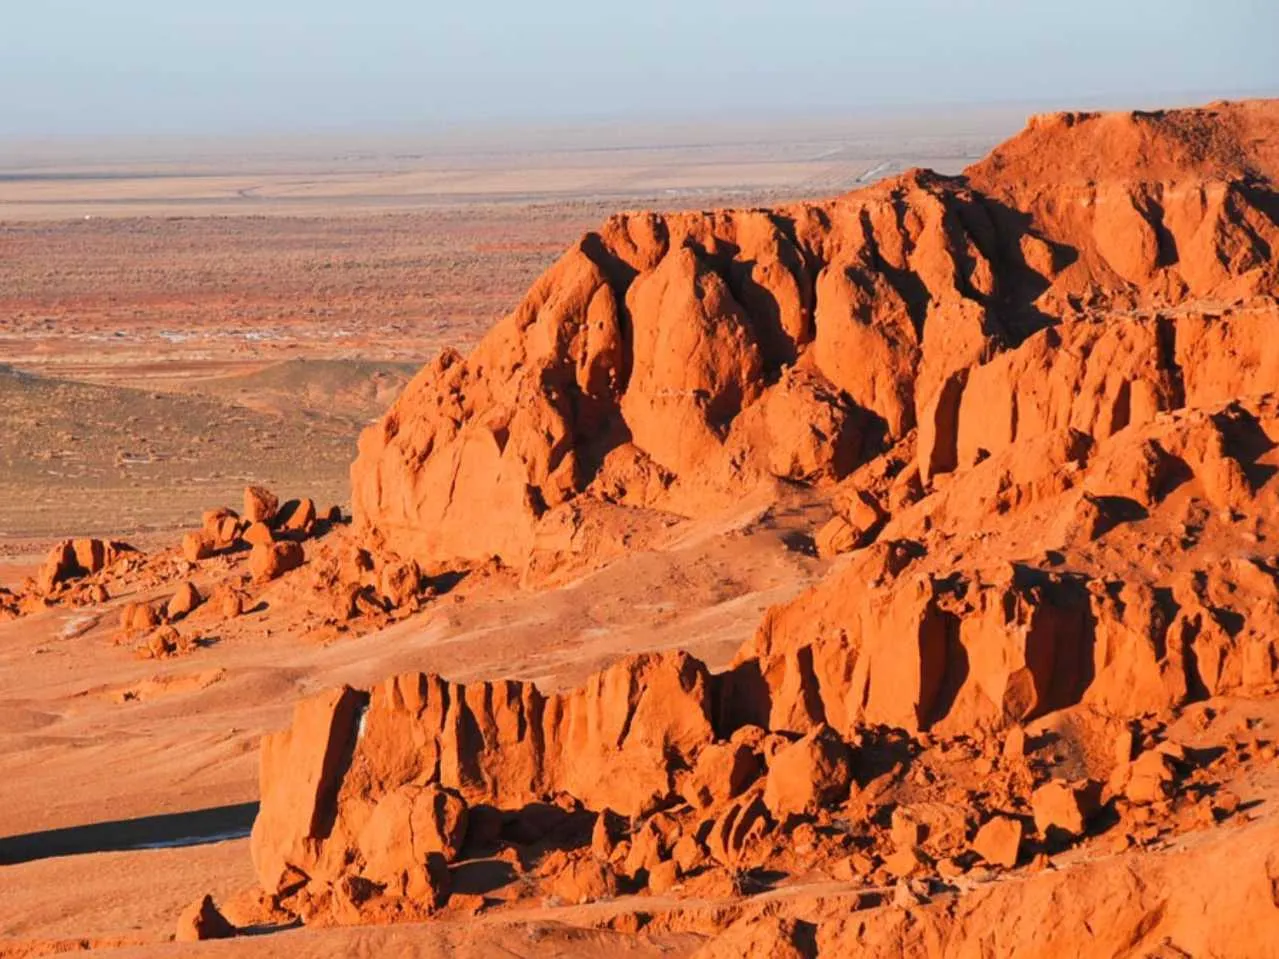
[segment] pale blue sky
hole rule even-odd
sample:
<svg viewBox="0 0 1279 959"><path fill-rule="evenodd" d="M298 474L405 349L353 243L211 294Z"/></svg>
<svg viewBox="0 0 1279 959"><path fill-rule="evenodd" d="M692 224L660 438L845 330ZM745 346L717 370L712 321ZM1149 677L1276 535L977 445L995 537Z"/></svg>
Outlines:
<svg viewBox="0 0 1279 959"><path fill-rule="evenodd" d="M427 0L4 0L0 41L0 136L427 130L443 125L521 121L818 113L944 102L1119 103L1186 94L1279 93L1279 0L843 0L547 0L474 0L444 4Z"/></svg>

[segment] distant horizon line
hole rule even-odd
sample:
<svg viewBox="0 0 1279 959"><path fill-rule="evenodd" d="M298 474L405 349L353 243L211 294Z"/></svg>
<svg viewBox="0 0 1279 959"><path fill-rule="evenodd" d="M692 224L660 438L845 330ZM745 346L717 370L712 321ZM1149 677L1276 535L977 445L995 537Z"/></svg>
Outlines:
<svg viewBox="0 0 1279 959"><path fill-rule="evenodd" d="M298 126L291 128L183 131L176 130L63 133L38 135L0 132L0 170L17 170L69 161L75 151L91 148L108 153L95 158L100 162L166 164L218 158L231 152L245 159L308 159L305 148L349 150L352 159L385 160L392 148L430 147L435 156L476 149L501 154L532 149L539 153L717 147L737 145L727 134L759 136L769 130L792 131L824 126L828 133L838 129L889 127L896 121L914 124L930 120L958 122L995 118L1023 123L1035 114L1073 110L1110 111L1192 108L1223 101L1279 98L1279 89L1187 90L1145 95L1087 93L1069 97L1035 97L992 100L942 100L865 103L843 107L828 105L803 111L768 106L744 115L728 115L728 110L680 110L482 118L472 120L414 121L364 125ZM694 143L655 139L655 133L672 134L686 129L701 134ZM535 145L526 140L556 136L569 140L557 146ZM183 148L180 155L163 151Z"/></svg>
<svg viewBox="0 0 1279 959"><path fill-rule="evenodd" d="M1221 100L1279 99L1279 85L1271 88L1242 88L1186 89L1136 94L1089 91L1080 94L988 99L909 99L825 105L808 108L777 105L755 107L750 118L724 116L734 105L653 111L640 109L605 112L546 113L535 116L493 114L473 119L457 117L419 118L369 123L298 124L288 128L275 125L232 127L221 126L205 130L189 130L173 127L150 130L26 132L18 130L0 130L0 140L13 144L74 140L234 138L368 136L418 136L445 133L494 132L498 130L545 130L590 128L615 123L676 126L722 120L724 125L814 121L884 119L902 113L916 119L933 112L1029 109L1055 111L1075 109L1117 110L1150 108L1156 104L1167 109L1200 106Z"/></svg>

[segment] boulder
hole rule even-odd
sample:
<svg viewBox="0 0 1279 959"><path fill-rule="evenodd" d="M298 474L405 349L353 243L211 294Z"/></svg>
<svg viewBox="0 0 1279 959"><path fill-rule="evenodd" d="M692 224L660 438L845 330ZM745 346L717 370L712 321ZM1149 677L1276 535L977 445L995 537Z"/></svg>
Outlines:
<svg viewBox="0 0 1279 959"><path fill-rule="evenodd" d="M406 561L387 561L378 574L378 591L386 603L393 608L406 607L412 604L417 597L422 583L421 571L414 560Z"/></svg>
<svg viewBox="0 0 1279 959"><path fill-rule="evenodd" d="M836 504L836 514L816 533L815 542L820 557L827 558L862 547L868 543L884 522L884 516L877 501L865 491L855 490L838 498Z"/></svg>
<svg viewBox="0 0 1279 959"><path fill-rule="evenodd" d="M72 541L66 540L53 547L36 576L37 589L43 594L47 595L53 592L62 584L77 576L83 575L77 561L76 554Z"/></svg>
<svg viewBox="0 0 1279 959"><path fill-rule="evenodd" d="M601 810L597 816L592 830L591 847L592 853L599 859L603 861L611 860L619 840L623 835L625 824L624 820L610 809L606 808Z"/></svg>
<svg viewBox="0 0 1279 959"><path fill-rule="evenodd" d="M275 541L275 535L271 528L265 522L259 521L248 525L242 534L241 539L251 547L262 546L268 546Z"/></svg>
<svg viewBox="0 0 1279 959"><path fill-rule="evenodd" d="M104 570L112 558L110 544L99 539L83 538L74 540L72 544L76 566L82 575L91 575Z"/></svg>
<svg viewBox="0 0 1279 959"><path fill-rule="evenodd" d="M861 540L861 533L843 516L836 515L826 522L817 532L814 539L818 555L825 559L856 549Z"/></svg>
<svg viewBox="0 0 1279 959"><path fill-rule="evenodd" d="M787 815L812 815L820 808L842 802L847 797L852 777L852 753L848 746L828 727L823 726L814 730L796 742L782 749L770 758L763 800L773 817L784 820Z"/></svg>
<svg viewBox="0 0 1279 959"><path fill-rule="evenodd" d="M136 602L127 604L122 608L120 624L122 632L127 635L134 635L150 631L160 624L160 616L155 607L148 603Z"/></svg>
<svg viewBox="0 0 1279 959"><path fill-rule="evenodd" d="M377 802L357 838L357 845L364 863L363 874L377 883L394 888L406 887L413 870L421 865L430 853L439 853L447 862L456 859L466 833L467 805L457 794L434 785L420 786L406 784L386 794Z"/></svg>
<svg viewBox="0 0 1279 959"><path fill-rule="evenodd" d="M248 567L251 578L256 582L267 582L301 566L306 559L301 544L289 541L255 545L250 552Z"/></svg>
<svg viewBox="0 0 1279 959"><path fill-rule="evenodd" d="M209 594L208 605L219 619L231 619L239 616L246 610L246 598L242 592L227 584L220 584Z"/></svg>
<svg viewBox="0 0 1279 959"><path fill-rule="evenodd" d="M1016 865L1020 851L1023 829L1022 822L1018 819L1006 816L994 816L982 825L973 838L972 849L989 864L1010 868Z"/></svg>
<svg viewBox="0 0 1279 959"><path fill-rule="evenodd" d="M576 905L615 897L618 893L618 880L612 868L595 857L576 855L557 849L546 856L539 865L539 874L543 876L542 889L548 895L568 904Z"/></svg>
<svg viewBox="0 0 1279 959"><path fill-rule="evenodd" d="M718 807L743 792L763 771L762 761L755 749L745 743L716 743L705 747L698 754L694 769L681 781L680 790L687 803L698 808Z"/></svg>
<svg viewBox="0 0 1279 959"><path fill-rule="evenodd" d="M243 497L244 503L242 514L244 518L249 524L258 523L270 523L276 516L279 505L278 497L265 487L253 485L245 488Z"/></svg>
<svg viewBox="0 0 1279 959"><path fill-rule="evenodd" d="M659 813L645 821L629 838L629 848L623 867L625 873L630 876L637 877L652 870L668 858L671 844L671 832L661 818L663 814Z"/></svg>
<svg viewBox="0 0 1279 959"><path fill-rule="evenodd" d="M172 626L162 625L149 635L144 648L147 655L155 659L163 659L188 650L192 646L189 638L184 636Z"/></svg>
<svg viewBox="0 0 1279 959"><path fill-rule="evenodd" d="M299 500L290 500L282 506L274 520L275 527L282 536L298 539L307 537L313 532L317 519L315 503L307 497Z"/></svg>
<svg viewBox="0 0 1279 959"><path fill-rule="evenodd" d="M1086 832L1088 819L1096 812L1099 791L1095 784L1087 783L1078 785L1055 780L1036 788L1030 799L1036 828L1042 836L1062 835L1069 838L1077 838Z"/></svg>
<svg viewBox="0 0 1279 959"><path fill-rule="evenodd" d="M218 550L229 549L234 543L241 529L239 515L234 511L224 506L203 512L201 530Z"/></svg>
<svg viewBox="0 0 1279 959"><path fill-rule="evenodd" d="M195 563L213 556L217 553L217 547L214 541L204 531L194 531L184 534L181 543L181 549L184 557L188 562Z"/></svg>
<svg viewBox="0 0 1279 959"><path fill-rule="evenodd" d="M166 618L170 621L178 620L188 615L201 605L204 599L198 590L192 582L188 581L181 584L166 605Z"/></svg>
<svg viewBox="0 0 1279 959"><path fill-rule="evenodd" d="M1141 805L1156 803L1168 797L1173 791L1177 774L1174 760L1159 749L1150 749L1138 756L1126 771L1126 783L1123 787L1123 793L1130 802Z"/></svg>
<svg viewBox="0 0 1279 959"><path fill-rule="evenodd" d="M730 869L738 869L743 863L749 852L752 842L765 834L772 825L767 807L760 792L757 788L730 802L714 820L706 838L707 850L714 859Z"/></svg>
<svg viewBox="0 0 1279 959"><path fill-rule="evenodd" d="M672 848L671 859L677 866L680 874L688 874L699 868L707 859L707 851L694 835L684 835L679 838Z"/></svg>
<svg viewBox="0 0 1279 959"><path fill-rule="evenodd" d="M679 868L675 860L667 860L659 863L649 870L647 885L650 892L655 895L663 895L675 887L679 879Z"/></svg>

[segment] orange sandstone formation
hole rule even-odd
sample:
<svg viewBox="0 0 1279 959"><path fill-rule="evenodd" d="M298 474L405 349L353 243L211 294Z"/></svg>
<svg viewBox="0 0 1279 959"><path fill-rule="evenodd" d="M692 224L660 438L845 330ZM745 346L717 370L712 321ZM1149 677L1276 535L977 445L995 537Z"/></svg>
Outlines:
<svg viewBox="0 0 1279 959"><path fill-rule="evenodd" d="M958 178L917 170L831 201L767 210L617 215L566 253L467 358L447 352L421 371L383 420L365 431L352 475L355 522L370 544L425 563L489 559L523 566L563 516L657 509L691 516L739 498L744 488L780 480L827 484L917 432L914 444L921 483L1014 441L1013 432L1070 425L1099 439L1147 416L1194 401L1176 377L1195 347L1173 331L1187 305L1206 304L1199 333L1214 342L1234 324L1218 306L1273 293L1276 276L1271 104L1239 104L1159 115L1064 115L1041 119ZM1029 395L1014 402L1000 382L1025 371ZM608 551L606 532L578 555L579 564ZM1266 339L1239 343L1263 369ZM862 523L841 541L859 543Z"/></svg>
<svg viewBox="0 0 1279 959"><path fill-rule="evenodd" d="M1129 852L1247 820L1233 781L1275 759L1275 744L1251 725L1222 730L1221 704L1268 701L1279 689L1279 356L1279 107L1259 101L1172 112L1044 116L957 178L917 170L833 200L768 210L618 214L563 255L467 358L447 351L422 370L387 414L364 432L352 471L353 536L317 542L342 516L250 486L241 511L210 509L177 548L151 558L104 540L63 541L19 592L0 591L0 616L164 586L122 607L121 633L142 655L163 658L199 648L192 625L242 615L268 593L310 604L326 628L376 627L421 609L466 568L512 566L528 589L556 583L657 541L669 527L785 491L816 507L809 548L830 565L821 583L769 611L723 672L675 650L629 655L566 691L508 679L462 683L411 671L363 691L343 687L297 703L291 728L264 737L252 859L273 914L319 924L413 920L492 907L465 879L475 861L511 874L518 893L574 904L621 896L746 901L774 876L815 876L844 890L791 914L780 900L716 915L704 955L838 955L979 954L1026 946L1016 913L1068 901L1069 923L1048 937L1067 952L1091 942L1131 955L1256 954L1279 868L1232 833L1182 850L1187 870L1225 858L1243 864L1220 888ZM233 935L236 929L205 896L180 917L180 939ZM1241 901L1246 922L1215 918L1223 895ZM1082 844L1091 862L1052 876ZM988 878L1016 869L1022 893Z"/></svg>
<svg viewBox="0 0 1279 959"><path fill-rule="evenodd" d="M833 568L823 583L769 612L729 669L717 675L682 652L631 656L562 693L512 681L457 684L425 673L396 676L366 693L347 688L298 704L292 728L265 739L253 857L265 891L310 923L424 917L446 904L457 859L503 847L540 851L539 881L573 902L647 888L654 895L810 860L851 879L893 884L892 901L910 910L971 869L1014 869L1111 829L1126 845L1229 818L1239 803L1206 799L1236 760L1191 753L1168 737L1168 723L1200 699L1267 696L1279 683L1279 557L1270 549L1279 430L1279 325L1278 109L1266 102L1151 114L1046 116L957 178L917 170L835 200L767 210L617 215L566 253L467 358L449 351L424 368L384 418L364 432L352 474L355 530L366 551L316 571L349 610L410 602L426 571L498 559L523 570L526 586L606 561L626 546L618 530L729 507L751 489L801 485L829 504L831 517L812 537ZM891 954L904 940L886 920L855 929L829 916L816 935L757 916L740 940L808 956L862 943ZM1050 755L1028 729L1084 730L1117 743L1072 765Z"/></svg>

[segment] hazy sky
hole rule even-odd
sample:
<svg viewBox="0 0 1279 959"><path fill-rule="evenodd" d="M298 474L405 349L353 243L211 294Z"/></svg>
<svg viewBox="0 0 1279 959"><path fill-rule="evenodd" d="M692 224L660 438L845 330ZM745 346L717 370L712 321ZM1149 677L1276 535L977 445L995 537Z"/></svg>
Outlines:
<svg viewBox="0 0 1279 959"><path fill-rule="evenodd" d="M1279 0L635 0L460 0L5 0L0 55L0 138L99 134L430 129L444 124L647 117L823 112L939 102L1124 102L1182 94L1279 93Z"/></svg>

